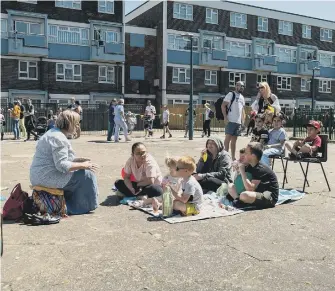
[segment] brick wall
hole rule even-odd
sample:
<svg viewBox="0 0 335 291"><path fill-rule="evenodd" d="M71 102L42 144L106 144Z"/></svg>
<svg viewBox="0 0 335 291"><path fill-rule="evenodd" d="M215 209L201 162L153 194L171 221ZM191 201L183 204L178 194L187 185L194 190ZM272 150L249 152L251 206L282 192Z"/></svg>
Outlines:
<svg viewBox="0 0 335 291"><path fill-rule="evenodd" d="M159 25L157 24L162 21L163 17L163 3L161 2L132 20L128 22L128 24L143 27L151 28L155 28Z"/></svg>

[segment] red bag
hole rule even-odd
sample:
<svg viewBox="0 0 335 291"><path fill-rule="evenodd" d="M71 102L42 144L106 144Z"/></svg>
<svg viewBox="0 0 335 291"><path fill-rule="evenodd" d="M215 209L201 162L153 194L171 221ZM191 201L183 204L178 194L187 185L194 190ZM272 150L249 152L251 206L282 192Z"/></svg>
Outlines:
<svg viewBox="0 0 335 291"><path fill-rule="evenodd" d="M25 202L28 198L28 193L23 191L22 192L21 185L19 182L13 189L10 195L10 196L5 203L3 209L3 219L6 220L17 220L21 218L25 212L23 211Z"/></svg>

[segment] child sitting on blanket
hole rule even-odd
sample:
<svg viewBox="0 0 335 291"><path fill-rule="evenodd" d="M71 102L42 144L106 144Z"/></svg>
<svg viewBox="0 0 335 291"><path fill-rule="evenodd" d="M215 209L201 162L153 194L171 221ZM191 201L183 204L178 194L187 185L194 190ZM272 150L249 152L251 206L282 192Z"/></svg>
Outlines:
<svg viewBox="0 0 335 291"><path fill-rule="evenodd" d="M191 215L196 215L200 213L203 202L203 191L200 185L193 175L196 169L195 161L192 157L186 156L178 159L176 170L179 177L183 179L182 184L182 189L183 193L179 196L174 194L174 199L173 206L174 210L180 211L182 215L188 216Z"/></svg>
<svg viewBox="0 0 335 291"><path fill-rule="evenodd" d="M178 177L177 169L177 165L178 159L174 158L170 158L168 156L165 160L165 164L169 169L169 174L163 178L162 186L164 187L169 186L171 189L173 195L176 196L180 195L182 192L182 178ZM156 197L152 198L152 205L154 213L157 214L159 209L162 205L162 196L158 197Z"/></svg>

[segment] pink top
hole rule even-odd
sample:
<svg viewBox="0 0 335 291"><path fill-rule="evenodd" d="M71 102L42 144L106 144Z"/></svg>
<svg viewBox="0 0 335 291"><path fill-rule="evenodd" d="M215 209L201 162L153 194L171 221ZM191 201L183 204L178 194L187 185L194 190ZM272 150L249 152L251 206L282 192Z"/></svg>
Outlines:
<svg viewBox="0 0 335 291"><path fill-rule="evenodd" d="M155 178L154 184L160 185L162 182L162 175L159 167L155 159L149 154L147 154L145 162L140 166L142 167L137 167L137 165L134 157L133 156L128 159L124 168L126 174L130 175L133 174L137 182L142 180L145 178Z"/></svg>

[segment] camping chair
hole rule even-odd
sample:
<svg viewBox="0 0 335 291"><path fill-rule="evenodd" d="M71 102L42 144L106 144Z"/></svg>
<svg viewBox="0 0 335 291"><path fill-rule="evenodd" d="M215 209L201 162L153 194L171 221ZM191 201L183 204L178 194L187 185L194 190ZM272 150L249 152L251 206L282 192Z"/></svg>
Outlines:
<svg viewBox="0 0 335 291"><path fill-rule="evenodd" d="M269 158L272 159L272 169L273 171L274 167L275 160L281 160L283 172L285 168L284 164L285 152L285 148L284 151L279 155L270 155ZM285 177L285 183L288 183L287 177Z"/></svg>
<svg viewBox="0 0 335 291"><path fill-rule="evenodd" d="M284 178L282 188L284 188L284 187L287 171L288 162L290 161L297 162L299 163L302 170L304 177L303 193L305 190L306 182L309 187L309 184L307 179L309 167L310 162L311 163L316 164L320 164L325 179L329 190L330 192L331 190L324 168L323 163L327 162L328 156L328 135L321 135L320 133L321 142L321 146L319 149L320 156L316 157L308 158L302 158L301 160L297 160L288 158L285 158L286 162L286 164L284 170ZM306 170L305 172L302 165L302 163L303 163L307 163Z"/></svg>

